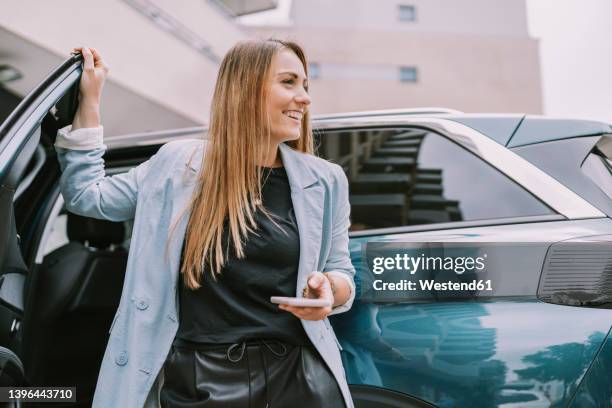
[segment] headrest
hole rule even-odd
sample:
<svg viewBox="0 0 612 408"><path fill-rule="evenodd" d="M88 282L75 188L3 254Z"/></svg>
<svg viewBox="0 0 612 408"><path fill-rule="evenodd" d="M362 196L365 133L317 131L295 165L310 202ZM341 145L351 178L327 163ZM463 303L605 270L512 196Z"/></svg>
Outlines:
<svg viewBox="0 0 612 408"><path fill-rule="evenodd" d="M113 244L122 244L125 238L125 228L123 222L113 222L85 217L68 212L67 229L67 234L70 241L75 241L83 243L87 241L89 246L97 248L106 248Z"/></svg>

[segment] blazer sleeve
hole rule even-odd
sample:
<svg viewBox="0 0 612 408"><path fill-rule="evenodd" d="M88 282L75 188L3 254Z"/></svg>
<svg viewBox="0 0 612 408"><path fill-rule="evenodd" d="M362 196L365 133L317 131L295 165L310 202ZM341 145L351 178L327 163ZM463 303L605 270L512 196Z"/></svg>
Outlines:
<svg viewBox="0 0 612 408"><path fill-rule="evenodd" d="M125 173L108 177L105 173L103 156L107 147L103 144L102 127L82 129L71 131L72 127L68 126L59 130L55 145L61 170L60 189L65 201L66 208L73 213L94 218L116 221L125 221L134 217L139 189L143 179L146 174L152 159L147 161Z"/></svg>
<svg viewBox="0 0 612 408"><path fill-rule="evenodd" d="M331 315L348 311L351 307L355 297L356 290L354 281L355 269L351 262L349 248L349 240L348 233L350 225L350 213L351 209L349 199L349 194L348 181L343 169L337 165L333 165L336 181L336 202L334 206L331 249L326 263L323 272L339 272L338 275L345 279L349 286L351 292L349 298L345 303L334 308L330 314Z"/></svg>

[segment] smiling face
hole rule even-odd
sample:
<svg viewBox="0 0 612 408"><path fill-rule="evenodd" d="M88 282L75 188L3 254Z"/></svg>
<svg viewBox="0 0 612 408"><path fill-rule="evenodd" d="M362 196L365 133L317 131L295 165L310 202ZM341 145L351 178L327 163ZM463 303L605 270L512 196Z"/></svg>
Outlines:
<svg viewBox="0 0 612 408"><path fill-rule="evenodd" d="M308 84L303 64L294 52L289 49L285 48L278 51L273 58L270 70L270 82L267 103L267 108L271 123L271 131L272 143L277 144L286 141L299 139L302 127L302 121L311 101L307 92Z"/></svg>

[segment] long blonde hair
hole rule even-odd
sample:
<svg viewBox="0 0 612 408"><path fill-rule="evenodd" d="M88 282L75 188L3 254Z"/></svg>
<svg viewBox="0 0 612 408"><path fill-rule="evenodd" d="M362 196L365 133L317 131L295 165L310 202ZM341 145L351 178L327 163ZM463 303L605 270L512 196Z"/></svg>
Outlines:
<svg viewBox="0 0 612 408"><path fill-rule="evenodd" d="M190 206L191 213L186 233L181 271L186 286L194 290L200 287L205 267L215 280L229 257L230 241L222 242L224 226L227 222L232 246L237 257L244 258L244 241L248 234L256 231L255 213L259 208L269 219L271 214L262 206L261 189L262 170L258 163L263 163L271 139L270 120L267 110L267 92L271 74L270 69L274 55L282 49L290 49L300 59L307 75L307 61L302 48L294 42L270 39L240 42L228 51L221 63L212 100L209 127L209 142L204 154L197 187L194 192ZM285 143L294 149L309 154L313 154L313 140L308 111L303 116L300 138Z"/></svg>

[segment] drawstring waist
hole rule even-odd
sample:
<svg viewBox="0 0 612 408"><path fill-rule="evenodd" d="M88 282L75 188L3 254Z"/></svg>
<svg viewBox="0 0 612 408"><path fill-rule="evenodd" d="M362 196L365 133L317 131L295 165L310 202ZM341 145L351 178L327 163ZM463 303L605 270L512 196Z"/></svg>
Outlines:
<svg viewBox="0 0 612 408"><path fill-rule="evenodd" d="M300 406L309 407L346 408L343 396L336 379L316 349L312 344L296 344L270 338L221 342L192 342L176 339L164 365L164 382L160 392L160 403L163 408L209 408L228 407L273 408Z"/></svg>
<svg viewBox="0 0 612 408"><path fill-rule="evenodd" d="M229 346L226 352L226 355L229 361L233 363L238 363L243 357L248 343L250 343L258 346L264 370L265 392L265 398L266 404L265 408L271 408L269 400L269 395L268 368L264 350L261 346L265 346L271 352L278 357L284 357L287 353L287 349L284 343L277 340L268 340L272 343L275 343L280 346L282 351L278 352L264 339L258 339L253 341L244 341L239 343L235 343ZM237 350L239 351L237 358L232 358L232 353ZM250 371L249 373L249 396L251 393Z"/></svg>
<svg viewBox="0 0 612 408"><path fill-rule="evenodd" d="M230 344L214 344L193 342L177 338L174 342L174 346L200 351L225 349L225 353L228 361L235 364L240 363L246 354L249 379L249 402L251 399L251 368L248 362L248 353L245 352L249 346L256 346L260 355L264 373L265 391L265 399L266 403L265 408L272 408L270 401L268 362L266 359L264 347L277 357L284 358L288 352L287 345L281 341L274 339L252 339Z"/></svg>

